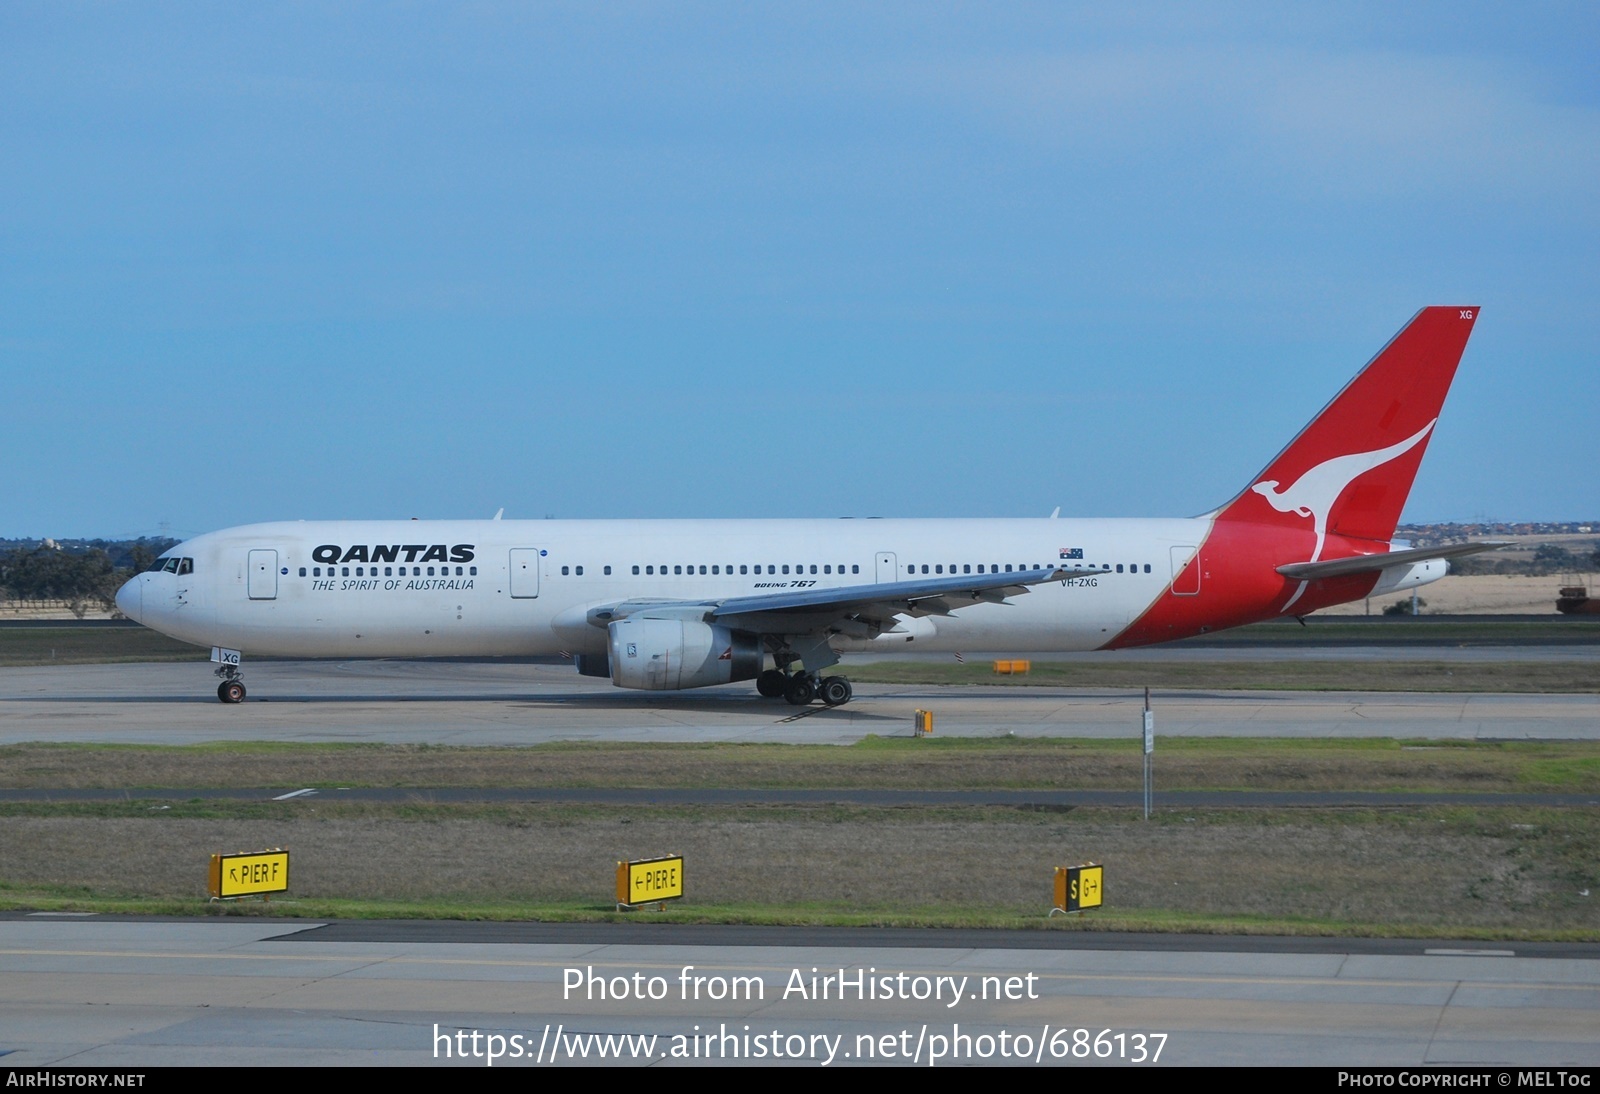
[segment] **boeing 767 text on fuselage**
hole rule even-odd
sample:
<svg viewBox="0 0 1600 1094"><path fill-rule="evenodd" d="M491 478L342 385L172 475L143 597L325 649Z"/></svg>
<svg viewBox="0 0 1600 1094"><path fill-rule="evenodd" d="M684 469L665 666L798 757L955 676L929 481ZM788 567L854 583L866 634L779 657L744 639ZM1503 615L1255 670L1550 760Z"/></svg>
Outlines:
<svg viewBox="0 0 1600 1094"><path fill-rule="evenodd" d="M754 679L761 694L798 704L848 702L852 687L843 675L822 674L846 652L870 649L1081 651L1157 643L1419 586L1445 575L1448 558L1490 548L1486 543L1414 550L1391 539L1477 315L1475 306L1424 308L1236 497L1215 511L1190 519L920 519L288 522L250 525L202 535L177 546L118 591L121 612L166 635L215 648L222 700L242 701L241 655L341 658L573 655L578 671L630 689L679 690Z"/></svg>

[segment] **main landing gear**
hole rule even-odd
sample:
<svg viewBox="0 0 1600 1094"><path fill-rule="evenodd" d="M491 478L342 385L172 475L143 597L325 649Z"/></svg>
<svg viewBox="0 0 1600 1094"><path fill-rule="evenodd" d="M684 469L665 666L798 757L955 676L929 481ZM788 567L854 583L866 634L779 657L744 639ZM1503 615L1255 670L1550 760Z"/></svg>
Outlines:
<svg viewBox="0 0 1600 1094"><path fill-rule="evenodd" d="M215 670L214 674L222 679L217 688L217 698L225 704L238 704L243 702L247 693L237 665L224 663Z"/></svg>
<svg viewBox="0 0 1600 1094"><path fill-rule="evenodd" d="M818 677L806 672L787 673L778 669L769 669L758 675L756 683L758 693L767 698L784 697L791 705L806 706L820 698L827 706L838 706L848 702L853 696L853 689L847 678L840 676Z"/></svg>

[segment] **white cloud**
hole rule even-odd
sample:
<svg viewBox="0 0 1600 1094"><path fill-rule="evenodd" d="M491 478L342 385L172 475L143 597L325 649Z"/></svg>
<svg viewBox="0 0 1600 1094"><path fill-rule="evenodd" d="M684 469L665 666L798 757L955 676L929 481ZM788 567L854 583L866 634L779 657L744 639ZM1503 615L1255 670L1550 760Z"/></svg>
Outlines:
<svg viewBox="0 0 1600 1094"><path fill-rule="evenodd" d="M1515 68L1476 57L1424 55L1376 49L1320 52L1297 47L1208 45L1117 48L972 62L935 73L925 70L910 80L1022 142L1048 152L1123 162L1174 159L1215 167L1231 163L1238 172L1290 175L1311 191L1346 197L1424 196L1478 192L1481 197L1593 193L1600 175L1600 110L1552 101L1540 93L1539 80Z"/></svg>

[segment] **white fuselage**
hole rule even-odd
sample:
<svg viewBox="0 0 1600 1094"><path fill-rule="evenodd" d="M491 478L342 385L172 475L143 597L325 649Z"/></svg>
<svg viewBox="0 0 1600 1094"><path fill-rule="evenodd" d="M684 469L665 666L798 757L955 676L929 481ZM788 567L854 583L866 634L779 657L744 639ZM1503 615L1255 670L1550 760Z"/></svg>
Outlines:
<svg viewBox="0 0 1600 1094"><path fill-rule="evenodd" d="M590 607L640 600L713 601L785 590L864 586L923 577L1061 567L1085 573L1038 586L1004 604L975 604L938 618L906 618L899 629L874 640L838 638L840 649L912 642L917 649L1073 651L1103 647L1162 596L1207 536L1210 518L1100 520L1012 519L938 519L288 522L244 526L199 536L166 553L193 560L188 573L152 572L138 576L117 598L125 614L176 638L263 655L322 657L522 656L601 651L607 632L584 619Z"/></svg>
<svg viewBox="0 0 1600 1094"><path fill-rule="evenodd" d="M238 659L249 654L338 658L574 655L577 670L633 689L676 689L755 679L758 692L797 704L849 702L849 680L821 675L846 650L864 648L993 651L1078 651L1159 643L1425 584L1447 572L1443 558L1407 550L1385 564L1399 517L1478 310L1436 306L1422 309L1247 486L1214 513L1194 519L862 519L794 520L315 522L256 524L203 535L178 546L118 592L123 613L169 635L217 649L220 700L239 703Z"/></svg>

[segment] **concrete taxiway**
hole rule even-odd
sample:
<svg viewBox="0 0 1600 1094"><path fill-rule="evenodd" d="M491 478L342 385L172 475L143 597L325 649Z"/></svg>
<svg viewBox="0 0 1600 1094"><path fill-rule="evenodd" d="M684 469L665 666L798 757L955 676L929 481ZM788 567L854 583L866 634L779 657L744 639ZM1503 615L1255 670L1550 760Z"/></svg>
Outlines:
<svg viewBox="0 0 1600 1094"><path fill-rule="evenodd" d="M936 734L951 736L1036 735L1115 738L1137 732L1143 695L1134 690L860 684L848 706L797 708L756 697L750 684L667 694L627 692L560 666L533 664L369 661L365 662L263 662L248 667L249 701L236 707L217 703L209 670L204 664L144 664L0 669L0 744L30 741L182 744L216 740L353 741L512 746L554 740L854 743L867 734L909 734L914 710L933 710ZM1536 739L1600 739L1600 695L1191 691L1156 692L1157 728L1161 735Z"/></svg>
<svg viewBox="0 0 1600 1094"><path fill-rule="evenodd" d="M9 1067L253 1066L322 1064L451 1065L503 1067L541 1063L636 1064L731 1062L826 1064L1173 1064L1594 1066L1600 1063L1600 962L1589 947L1533 947L1544 956L1520 956L1515 945L1382 942L1366 944L1187 939L1156 946L1074 932L1001 933L990 946L950 932L796 932L794 944L772 929L706 927L651 945L630 925L529 925L538 941L517 941L517 925L402 925L211 919L182 922L10 917L0 921L0 1051Z"/></svg>

